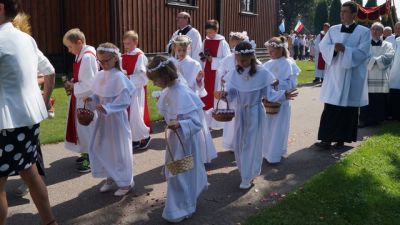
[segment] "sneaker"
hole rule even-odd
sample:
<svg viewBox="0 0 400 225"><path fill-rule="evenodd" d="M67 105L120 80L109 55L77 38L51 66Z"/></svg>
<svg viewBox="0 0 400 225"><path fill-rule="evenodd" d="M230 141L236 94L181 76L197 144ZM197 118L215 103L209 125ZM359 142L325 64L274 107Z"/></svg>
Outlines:
<svg viewBox="0 0 400 225"><path fill-rule="evenodd" d="M245 190L250 189L252 185L252 182L246 182L242 181L239 187L240 189Z"/></svg>
<svg viewBox="0 0 400 225"><path fill-rule="evenodd" d="M13 193L15 196L22 197L28 194L29 192L29 190L26 184L24 183L22 183L22 184L17 187L17 188L13 190Z"/></svg>
<svg viewBox="0 0 400 225"><path fill-rule="evenodd" d="M150 135L148 138L141 140L138 148L136 149L141 150L147 149L150 143L151 139Z"/></svg>
<svg viewBox="0 0 400 225"><path fill-rule="evenodd" d="M133 141L132 144L132 148L133 150L137 149L140 145L140 141Z"/></svg>
<svg viewBox="0 0 400 225"><path fill-rule="evenodd" d="M103 192L101 193L112 191L110 190L114 189L115 185L115 183L111 180L106 179L103 185L102 186L99 190L101 192Z"/></svg>
<svg viewBox="0 0 400 225"><path fill-rule="evenodd" d="M75 161L77 165L81 165L85 159L88 159L88 154L84 153L82 153L80 157Z"/></svg>
<svg viewBox="0 0 400 225"><path fill-rule="evenodd" d="M90 161L88 159L84 159L84 160L81 165L78 166L77 171L81 173L86 173L91 171L90 165Z"/></svg>
<svg viewBox="0 0 400 225"><path fill-rule="evenodd" d="M123 196L130 192L130 191L132 187L130 186L126 187L124 187L118 188L118 189L115 193L114 191L114 196L121 197L119 196Z"/></svg>

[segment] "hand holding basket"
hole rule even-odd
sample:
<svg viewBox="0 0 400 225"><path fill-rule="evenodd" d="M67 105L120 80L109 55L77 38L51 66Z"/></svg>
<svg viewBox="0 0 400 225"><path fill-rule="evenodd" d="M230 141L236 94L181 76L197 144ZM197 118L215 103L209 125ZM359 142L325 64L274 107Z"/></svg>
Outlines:
<svg viewBox="0 0 400 225"><path fill-rule="evenodd" d="M94 117L94 113L90 110L86 108L86 102L85 100L84 108L78 108L77 111L77 115L78 121L81 125L86 126L88 126L90 124Z"/></svg>
<svg viewBox="0 0 400 225"><path fill-rule="evenodd" d="M172 130L176 135L178 139L183 151L185 155L182 159L174 159L174 157L171 151L171 149L170 145L168 141L167 133L169 129L167 127L165 130L165 138L167 145L167 151L170 156L171 160L171 162L167 163L166 166L170 172L171 174L176 175L187 171L193 168L194 164L193 154L186 153L185 148L181 139L177 131L176 130Z"/></svg>
<svg viewBox="0 0 400 225"><path fill-rule="evenodd" d="M228 122L232 120L235 115L235 114L234 110L229 108L229 104L225 96L223 97L218 99L216 107L217 108L212 111L212 116L216 121L223 122ZM227 105L227 109L219 109L219 103L221 99L224 99L226 101ZM222 87L222 91L224 91L224 87Z"/></svg>

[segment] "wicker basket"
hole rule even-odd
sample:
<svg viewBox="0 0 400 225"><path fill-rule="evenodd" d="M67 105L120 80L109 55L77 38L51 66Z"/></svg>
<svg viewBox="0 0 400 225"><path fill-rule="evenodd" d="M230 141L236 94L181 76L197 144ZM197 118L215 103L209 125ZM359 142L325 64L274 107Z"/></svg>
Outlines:
<svg viewBox="0 0 400 225"><path fill-rule="evenodd" d="M262 101L267 114L277 114L279 111L281 104L277 102L269 102L268 100L264 99L262 100L264 101Z"/></svg>
<svg viewBox="0 0 400 225"><path fill-rule="evenodd" d="M174 160L173 154L172 153L170 149L171 149L169 144L167 136L168 128L166 128L165 133L165 138L167 145L167 150L169 154L172 161L167 164L166 165L171 174L176 175L187 171L193 168L194 164L193 154L186 154L185 149L181 139L177 131L173 130L177 137L185 154L185 156L181 159Z"/></svg>
<svg viewBox="0 0 400 225"><path fill-rule="evenodd" d="M234 110L229 108L229 104L227 100L226 102L227 104L227 109L219 109L219 103L221 99L218 99L216 107L217 108L212 111L212 116L216 121L223 122L228 122L232 120L235 115L235 114ZM224 89L225 88L222 88L222 92ZM224 99L226 100L226 98L222 98Z"/></svg>
<svg viewBox="0 0 400 225"><path fill-rule="evenodd" d="M94 113L90 110L86 108L86 104L85 102L84 108L78 108L77 111L77 115L78 121L81 125L86 126L88 126L90 124L94 117Z"/></svg>

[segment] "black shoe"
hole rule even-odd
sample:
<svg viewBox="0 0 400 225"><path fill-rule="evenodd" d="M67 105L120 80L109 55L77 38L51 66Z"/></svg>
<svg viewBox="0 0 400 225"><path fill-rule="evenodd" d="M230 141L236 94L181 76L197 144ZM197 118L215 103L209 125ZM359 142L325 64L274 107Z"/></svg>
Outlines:
<svg viewBox="0 0 400 225"><path fill-rule="evenodd" d="M80 157L75 161L77 165L81 165L82 164L84 160L88 159L88 154L86 153L82 153Z"/></svg>
<svg viewBox="0 0 400 225"><path fill-rule="evenodd" d="M139 150L143 150L147 149L150 143L151 139L150 135L148 138L141 140L139 146L136 148Z"/></svg>
<svg viewBox="0 0 400 225"><path fill-rule="evenodd" d="M329 149L331 146L331 142L330 142L320 141L322 142L318 142L314 144L316 146L320 148L327 149Z"/></svg>
<svg viewBox="0 0 400 225"><path fill-rule="evenodd" d="M140 145L140 141L133 141L132 144L132 148L133 150L137 149Z"/></svg>
<svg viewBox="0 0 400 225"><path fill-rule="evenodd" d="M335 150L340 150L344 148L345 146L344 147L344 142L338 142L333 145L333 146Z"/></svg>
<svg viewBox="0 0 400 225"><path fill-rule="evenodd" d="M315 83L319 83L320 81L320 79L318 78L316 78L311 82Z"/></svg>
<svg viewBox="0 0 400 225"><path fill-rule="evenodd" d="M325 79L321 78L320 81L320 83L323 83L323 80Z"/></svg>
<svg viewBox="0 0 400 225"><path fill-rule="evenodd" d="M367 124L363 122L359 122L358 126L357 127L359 128L363 128L367 127Z"/></svg>

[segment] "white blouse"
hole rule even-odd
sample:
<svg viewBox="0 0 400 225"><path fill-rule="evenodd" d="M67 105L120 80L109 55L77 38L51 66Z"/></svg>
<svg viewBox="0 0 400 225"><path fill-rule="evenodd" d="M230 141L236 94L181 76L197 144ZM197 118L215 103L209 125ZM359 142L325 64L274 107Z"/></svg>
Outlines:
<svg viewBox="0 0 400 225"><path fill-rule="evenodd" d="M39 57L40 54L35 41L32 37L18 30L9 22L0 25L0 130L16 128L33 125L39 123L48 116L46 107L40 90L37 84L37 75L39 62L41 61Z"/></svg>

